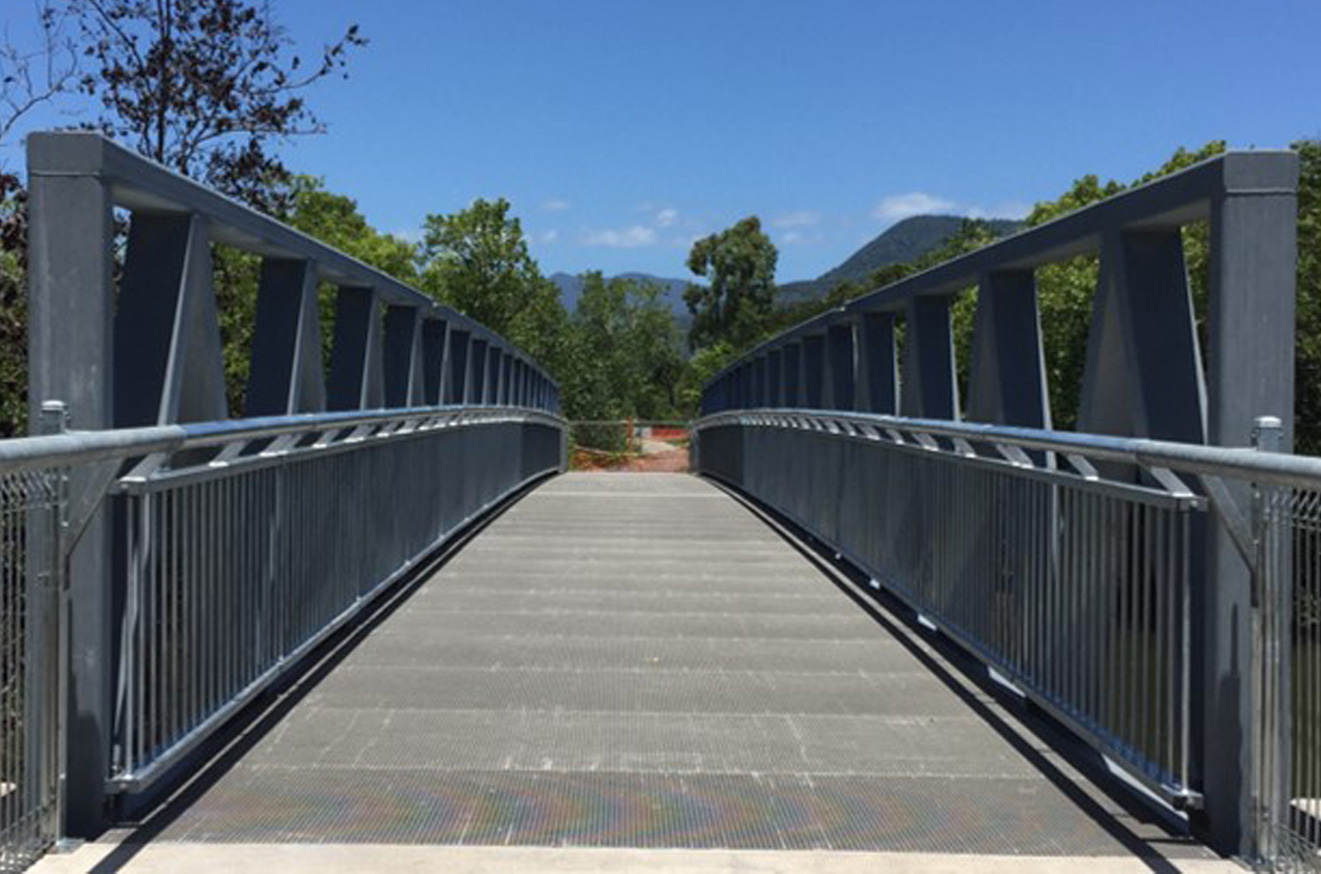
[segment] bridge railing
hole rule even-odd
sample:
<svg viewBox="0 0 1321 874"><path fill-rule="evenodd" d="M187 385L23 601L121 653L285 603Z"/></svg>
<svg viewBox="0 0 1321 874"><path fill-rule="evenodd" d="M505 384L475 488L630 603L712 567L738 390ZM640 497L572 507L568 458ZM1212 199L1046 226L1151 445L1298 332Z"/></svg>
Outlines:
<svg viewBox="0 0 1321 874"><path fill-rule="evenodd" d="M919 621L959 642L1007 684L1067 725L1127 776L1173 807L1200 817L1206 801L1196 735L1217 726L1198 722L1197 569L1204 525L1223 529L1249 577L1252 614L1245 644L1254 714L1248 773L1250 819L1243 856L1276 864L1314 856L1321 842L1316 799L1321 788L1321 460L1265 451L1278 447L1279 422L1262 420L1256 449L1238 449L855 413L797 410L748 410L711 415L696 424L697 469L746 493L793 521L915 610Z"/></svg>
<svg viewBox="0 0 1321 874"><path fill-rule="evenodd" d="M704 387L701 410L709 423L725 413L875 414L955 427L962 420L1031 430L1035 442L1052 429L1051 391L1078 392L1076 432L1220 447L1247 447L1255 419L1270 415L1280 420L1280 449L1287 453L1293 445L1295 292L1298 158L1291 152L1230 152L1134 188L872 292L775 336L732 363ZM1256 612L1251 570L1229 528L1194 512L1188 534L1144 533L1149 520L1129 491L1109 503L1089 497L1092 488L1068 484L1080 505L1069 510L1071 538L1081 523L1097 536L1119 504L1129 527L1137 568L1118 568L1139 588L1149 573L1141 568L1171 557L1141 552L1148 543L1170 549L1191 575L1188 640L1167 635L1162 643L1186 645L1190 660L1187 726L1188 790L1202 795L1203 808L1192 817L1199 832L1223 852L1249 854L1259 829L1252 782L1257 756L1252 652L1247 646ZM1040 268L1092 256L1098 269L1080 386L1054 386L1045 362L1082 351L1045 348L1036 285ZM780 500L830 508L830 489L853 484L802 473L825 461L812 454L787 460L756 485ZM1191 293L1183 236L1195 225L1205 227L1207 292L1200 310ZM953 304L975 293L966 398L960 396ZM1126 459L1099 467L1098 482L1151 487L1150 472ZM985 503L990 480L979 486L929 483L957 509L965 499ZM742 464L760 466L756 454L785 438L749 437L720 452L745 452ZM1069 547L1082 564L1071 571L1081 586L1092 560L1111 560L1084 539ZM1229 498L1245 507L1251 502L1250 480L1232 476L1223 482ZM717 430L703 428L698 469L715 473L706 434L718 444ZM1064 646L1054 656L1062 663L1085 661L1084 653ZM1041 512L1029 496L1009 503L1025 513ZM964 437L974 459L989 452L971 437ZM1154 762L1145 753L1132 761L1142 773ZM948 518L922 516L923 524L944 526ZM928 573L924 566L902 566L906 573ZM1103 605L1112 611L1129 608L1128 601ZM963 594L971 605L981 604L971 588ZM919 540L929 533L917 527L908 533ZM1164 525L1154 510L1149 524ZM895 577L897 586L919 583Z"/></svg>
<svg viewBox="0 0 1321 874"><path fill-rule="evenodd" d="M25 651L25 664L49 667L67 655L67 670L52 671L65 691L48 694L65 709L59 727L22 718L22 740L5 725L4 743L23 747L23 762L38 762L47 744L63 757L57 768L24 787L56 784L53 815L37 804L41 837L94 835L188 763L190 755L229 717L474 518L536 478L564 469L566 424L558 417L558 386L535 361L497 333L372 267L94 134L64 133L29 136L29 395L34 427L62 432L0 443L0 480L56 489L57 542L45 543L38 520L25 528L24 550L4 552L3 580L41 577L20 561L54 567L58 645ZM226 330L251 337L239 407L226 380L214 258L217 246L245 253L256 280L253 324L240 325L243 307L224 313ZM12 622L26 641L48 643L46 601L27 597ZM45 687L27 680L23 707L43 707ZM319 303L330 295L335 309L324 322Z"/></svg>

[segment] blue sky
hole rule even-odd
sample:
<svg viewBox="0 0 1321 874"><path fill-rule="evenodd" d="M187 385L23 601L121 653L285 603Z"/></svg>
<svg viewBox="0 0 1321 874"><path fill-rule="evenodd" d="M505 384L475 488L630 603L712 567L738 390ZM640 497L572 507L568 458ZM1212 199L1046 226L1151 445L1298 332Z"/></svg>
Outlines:
<svg viewBox="0 0 1321 874"><path fill-rule="evenodd" d="M770 0L541 0L376 0L274 0L276 14L305 49L331 38L354 21L372 42L352 60L349 80L324 83L308 96L330 133L286 147L285 158L298 171L324 176L331 189L355 197L369 220L382 230L415 236L424 214L459 210L477 197L509 197L544 271L631 270L681 277L690 241L756 213L780 248L779 279L813 278L896 220L917 211L1019 216L1035 201L1053 197L1086 172L1127 180L1161 163L1175 149L1222 137L1237 147L1276 147L1321 132L1321 3L1317 0L1149 1L975 0L774 2ZM9 26L22 31L29 0L5 0Z"/></svg>

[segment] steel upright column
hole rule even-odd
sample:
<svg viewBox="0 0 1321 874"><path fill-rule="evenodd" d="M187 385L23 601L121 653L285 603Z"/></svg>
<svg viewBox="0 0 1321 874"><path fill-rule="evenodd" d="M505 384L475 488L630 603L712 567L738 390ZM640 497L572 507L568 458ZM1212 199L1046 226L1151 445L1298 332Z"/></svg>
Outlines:
<svg viewBox="0 0 1321 874"><path fill-rule="evenodd" d="M362 287L341 287L338 293L328 392L328 407L332 410L352 410L381 408L384 400L379 299L374 289Z"/></svg>
<svg viewBox="0 0 1321 874"><path fill-rule="evenodd" d="M387 308L385 322L384 375L385 389L385 406L390 407L420 406L424 401L424 364L422 334L422 315L417 307L392 305Z"/></svg>
<svg viewBox="0 0 1321 874"><path fill-rule="evenodd" d="M950 299L946 297L919 297L908 300L902 392L902 415L910 417L953 420L958 418L958 405L950 315Z"/></svg>
<svg viewBox="0 0 1321 874"><path fill-rule="evenodd" d="M858 375L857 395L860 409L869 412L894 415L898 413L899 384L894 331L895 315L890 312L866 312L862 316L859 326Z"/></svg>
<svg viewBox="0 0 1321 874"><path fill-rule="evenodd" d="M1034 273L1029 270L991 271L982 277L979 287L970 365L968 417L972 421L1048 429L1051 424Z"/></svg>
<svg viewBox="0 0 1321 874"><path fill-rule="evenodd" d="M855 410L855 353L854 324L850 321L828 327L828 361L829 372L824 386L829 393L825 400L825 406L829 409L844 410Z"/></svg>
<svg viewBox="0 0 1321 874"><path fill-rule="evenodd" d="M115 310L112 257L113 223L110 192L90 168L99 166L99 154L85 155L85 144L60 143L48 135L34 134L28 138L29 198L29 423L34 432L40 428L42 403L51 399L66 402L74 428L96 430L115 426L113 318ZM70 674L66 740L66 834L79 837L95 837L109 824L105 781L110 769L115 673L110 665L115 637L114 607L116 584L111 546L113 526L111 509L103 506L92 518L69 559L69 600L79 606L68 615Z"/></svg>
<svg viewBox="0 0 1321 874"><path fill-rule="evenodd" d="M244 399L244 416L284 415L325 410L326 402L320 319L318 306L316 266L309 261L267 258L263 260L258 289L256 318L249 378Z"/></svg>
<svg viewBox="0 0 1321 874"><path fill-rule="evenodd" d="M1248 153L1225 156L1221 192L1212 200L1207 379L1208 386L1207 435L1210 444L1248 447L1255 417L1269 415L1279 418L1283 427L1282 452L1293 449L1294 347L1298 156L1287 152L1267 163ZM1206 627L1202 648L1203 681L1192 724L1205 729L1199 739L1206 810L1195 824L1221 852L1245 852L1251 837L1251 783L1255 752L1251 747L1250 579L1231 542L1220 526L1208 526L1206 587L1198 625Z"/></svg>

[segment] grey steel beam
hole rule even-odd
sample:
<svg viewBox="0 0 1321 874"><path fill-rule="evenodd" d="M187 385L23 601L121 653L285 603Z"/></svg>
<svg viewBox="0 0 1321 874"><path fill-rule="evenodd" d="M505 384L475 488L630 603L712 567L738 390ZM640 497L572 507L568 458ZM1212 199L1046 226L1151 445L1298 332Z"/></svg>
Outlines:
<svg viewBox="0 0 1321 874"><path fill-rule="evenodd" d="M829 393L825 401L826 408L840 410L855 410L855 389L856 385L855 370L855 346L854 325L852 321L830 325L827 332L828 355L827 360L829 372L824 386Z"/></svg>
<svg viewBox="0 0 1321 874"><path fill-rule="evenodd" d="M328 406L330 410L380 409L384 401L380 314L380 302L373 288L345 287L338 290L328 392Z"/></svg>
<svg viewBox="0 0 1321 874"><path fill-rule="evenodd" d="M898 413L899 387L895 337L895 315L888 312L868 312L861 315L858 327L858 385L856 390L860 407L863 411L894 415Z"/></svg>
<svg viewBox="0 0 1321 874"><path fill-rule="evenodd" d="M774 408L785 406L784 395L784 380L783 376L784 366L782 349L774 349L769 352L767 357L768 365L768 380L769 394L767 406Z"/></svg>
<svg viewBox="0 0 1321 874"><path fill-rule="evenodd" d="M447 351L450 379L444 404L461 405L468 402L468 387L471 379L469 366L471 338L469 331L450 326Z"/></svg>
<svg viewBox="0 0 1321 874"><path fill-rule="evenodd" d="M422 327L424 402L427 405L437 405L443 403L443 392L447 381L446 360L447 321L440 318L428 318L423 320Z"/></svg>
<svg viewBox="0 0 1321 874"><path fill-rule="evenodd" d="M973 421L1048 429L1051 423L1034 272L1026 270L988 272L980 281L971 354L967 418Z"/></svg>
<svg viewBox="0 0 1321 874"><path fill-rule="evenodd" d="M950 300L946 298L915 297L909 300L905 328L904 362L901 399L901 411L904 416L937 419L959 419L950 313Z"/></svg>
<svg viewBox="0 0 1321 874"><path fill-rule="evenodd" d="M804 405L802 390L802 348L800 343L790 343L783 346L784 366L784 405L791 408Z"/></svg>
<svg viewBox="0 0 1321 874"><path fill-rule="evenodd" d="M1107 235L1101 262L1099 286L1095 299L1079 408L1079 430L1198 443L1205 442L1205 389L1179 232L1127 233L1112 231Z"/></svg>
<svg viewBox="0 0 1321 874"><path fill-rule="evenodd" d="M256 317L249 376L244 399L244 415L250 417L325 411L326 404L324 369L318 301L318 285L315 267L308 261L263 258L258 289Z"/></svg>
<svg viewBox="0 0 1321 874"><path fill-rule="evenodd" d="M470 374L467 398L466 403L480 405L486 403L488 372L487 364L488 360L488 341L483 338L475 338L470 342L469 353L469 364Z"/></svg>
<svg viewBox="0 0 1321 874"><path fill-rule="evenodd" d="M386 309L384 344L384 368L385 406L392 408L418 406L424 403L424 368L422 334L422 317L419 308L411 306L388 305Z"/></svg>
<svg viewBox="0 0 1321 874"><path fill-rule="evenodd" d="M164 216L139 214L131 221L114 329L116 425L125 427L227 418L227 408L218 319L216 309L207 221L199 216Z"/></svg>
<svg viewBox="0 0 1321 874"><path fill-rule="evenodd" d="M802 373L803 405L810 409L821 409L823 405L823 392L825 376L825 341L822 335L810 335L803 338L802 349Z"/></svg>

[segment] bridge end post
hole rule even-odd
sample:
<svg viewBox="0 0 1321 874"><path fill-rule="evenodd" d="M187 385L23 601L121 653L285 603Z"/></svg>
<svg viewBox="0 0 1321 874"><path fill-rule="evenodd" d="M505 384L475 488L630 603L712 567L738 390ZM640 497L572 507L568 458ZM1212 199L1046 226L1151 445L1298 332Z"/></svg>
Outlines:
<svg viewBox="0 0 1321 874"><path fill-rule="evenodd" d="M35 434L42 426L41 406L48 400L64 400L72 416L70 425L84 431L114 427L114 301L111 251L114 231L111 193L101 174L102 152L100 138L34 134L28 138L29 198L29 420ZM114 637L113 522L111 510L102 506L87 525L68 560L69 652L67 691L65 817L61 833L74 837L92 837L110 825L110 798L104 784L110 768L114 673L110 663Z"/></svg>
<svg viewBox="0 0 1321 874"><path fill-rule="evenodd" d="M1263 415L1277 416L1282 425L1281 452L1293 451L1294 354L1298 156L1294 153L1230 154L1224 159L1221 186L1212 199L1207 376L1208 409L1207 438L1211 445L1242 447L1251 445L1254 420ZM1254 751L1252 747L1253 691L1251 578L1229 537L1218 525L1207 525L1205 594L1199 617L1202 625L1200 702L1194 701L1193 724L1201 727L1199 756L1205 808L1194 820L1195 831L1219 852L1242 856L1252 851Z"/></svg>

